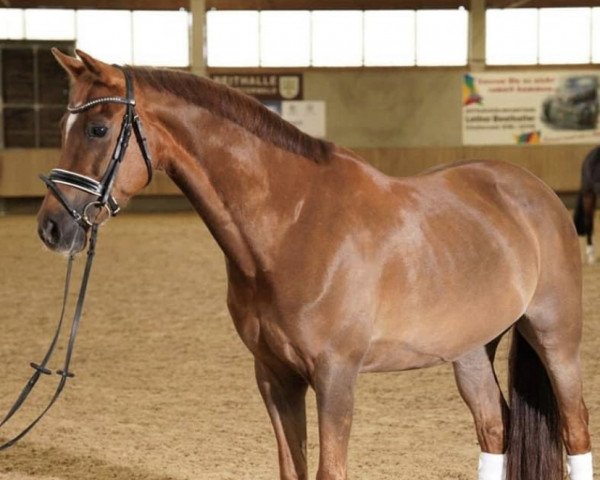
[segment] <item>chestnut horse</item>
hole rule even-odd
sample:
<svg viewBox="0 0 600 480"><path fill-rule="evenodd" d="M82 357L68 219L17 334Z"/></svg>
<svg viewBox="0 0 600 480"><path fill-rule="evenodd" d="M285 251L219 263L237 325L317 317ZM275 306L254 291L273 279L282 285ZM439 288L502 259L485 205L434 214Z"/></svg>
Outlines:
<svg viewBox="0 0 600 480"><path fill-rule="evenodd" d="M501 162L464 163L437 169L412 178L389 178L370 166L350 151L306 135L252 99L229 88L190 74L156 69L124 67L135 87L136 109L145 126L153 169L165 171L192 203L225 254L228 277L228 307L240 337L254 356L256 380L273 425L278 445L281 480L307 479L305 395L309 386L316 392L320 447L317 480L347 479L347 455L357 375L362 372L403 371L452 361L459 390L473 415L481 449L479 479L558 480L563 478L563 442L573 480L592 480L588 414L583 400L579 352L582 320L582 278L578 239L569 214L552 190L526 170ZM125 96L124 72L78 51L79 59L54 51L56 58L72 78L71 111L63 123L60 168L96 178L106 169L126 106L116 103L101 103L83 111L76 107L101 97ZM40 236L53 251L79 251L86 246L86 228L71 217L54 195L47 194L38 216ZM123 204L145 186L148 175L139 146L133 141L123 160L112 195ZM511 354L510 399L507 406L494 372L493 361L500 337L513 327L514 336ZM90 200L90 195L64 185L59 188L66 199L80 211Z"/></svg>

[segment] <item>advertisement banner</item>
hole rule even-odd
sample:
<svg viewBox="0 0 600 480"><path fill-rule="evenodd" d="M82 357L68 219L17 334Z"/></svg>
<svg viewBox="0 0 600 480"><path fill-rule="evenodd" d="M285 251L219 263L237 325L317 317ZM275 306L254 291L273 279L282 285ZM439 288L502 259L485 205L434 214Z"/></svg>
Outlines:
<svg viewBox="0 0 600 480"><path fill-rule="evenodd" d="M462 128L464 145L550 144L565 143L598 143L600 139L600 129L598 125L599 104L598 95L600 72L593 71L561 72L498 72L470 73L464 75L462 87Z"/></svg>

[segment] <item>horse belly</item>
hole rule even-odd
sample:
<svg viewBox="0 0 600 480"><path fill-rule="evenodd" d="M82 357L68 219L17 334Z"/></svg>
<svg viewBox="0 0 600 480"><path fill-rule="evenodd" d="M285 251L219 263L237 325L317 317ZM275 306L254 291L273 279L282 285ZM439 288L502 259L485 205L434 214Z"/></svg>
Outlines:
<svg viewBox="0 0 600 480"><path fill-rule="evenodd" d="M524 313L525 307L516 297L513 307L495 310L493 305L467 305L463 308L455 308L453 312L446 311L441 304L439 308L433 308L380 321L377 326L362 367L362 371L396 371L428 367L456 360L475 348L488 343L503 333Z"/></svg>
<svg viewBox="0 0 600 480"><path fill-rule="evenodd" d="M523 315L537 285L537 265L533 255L519 255L510 262L498 252L487 252L481 262L469 261L470 270L448 270L440 269L437 276L430 278L424 272L407 286L405 281L393 288L388 285L383 291L401 293L383 293L381 305L373 328L370 347L364 359L363 371L385 371L421 368L455 360L477 347L487 344L506 330Z"/></svg>

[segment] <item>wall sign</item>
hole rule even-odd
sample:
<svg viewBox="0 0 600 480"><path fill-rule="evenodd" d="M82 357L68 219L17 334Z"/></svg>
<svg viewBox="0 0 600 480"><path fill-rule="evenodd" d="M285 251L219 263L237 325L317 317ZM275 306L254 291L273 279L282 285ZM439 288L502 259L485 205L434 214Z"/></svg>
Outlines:
<svg viewBox="0 0 600 480"><path fill-rule="evenodd" d="M470 73L464 75L462 87L462 120L463 144L468 145L534 144L571 143L598 143L600 139L600 128L598 124L598 117L600 112L598 90L600 83L600 71L562 71L560 72L500 72Z"/></svg>
<svg viewBox="0 0 600 480"><path fill-rule="evenodd" d="M303 78L302 74L268 74L211 74L210 78L215 81L240 90L247 94L255 97L261 100L301 100L303 97Z"/></svg>

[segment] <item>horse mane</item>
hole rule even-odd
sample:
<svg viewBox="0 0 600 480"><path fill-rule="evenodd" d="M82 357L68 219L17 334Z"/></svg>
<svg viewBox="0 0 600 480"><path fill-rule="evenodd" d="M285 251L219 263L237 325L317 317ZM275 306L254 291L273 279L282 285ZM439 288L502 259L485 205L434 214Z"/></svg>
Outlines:
<svg viewBox="0 0 600 480"><path fill-rule="evenodd" d="M159 91L167 91L175 95L239 125L255 135L281 148L312 160L317 163L324 163L330 158L333 147L333 143L315 138L303 132L261 104L258 100L237 91L230 87L190 73L161 69L141 67L127 67L137 81Z"/></svg>

